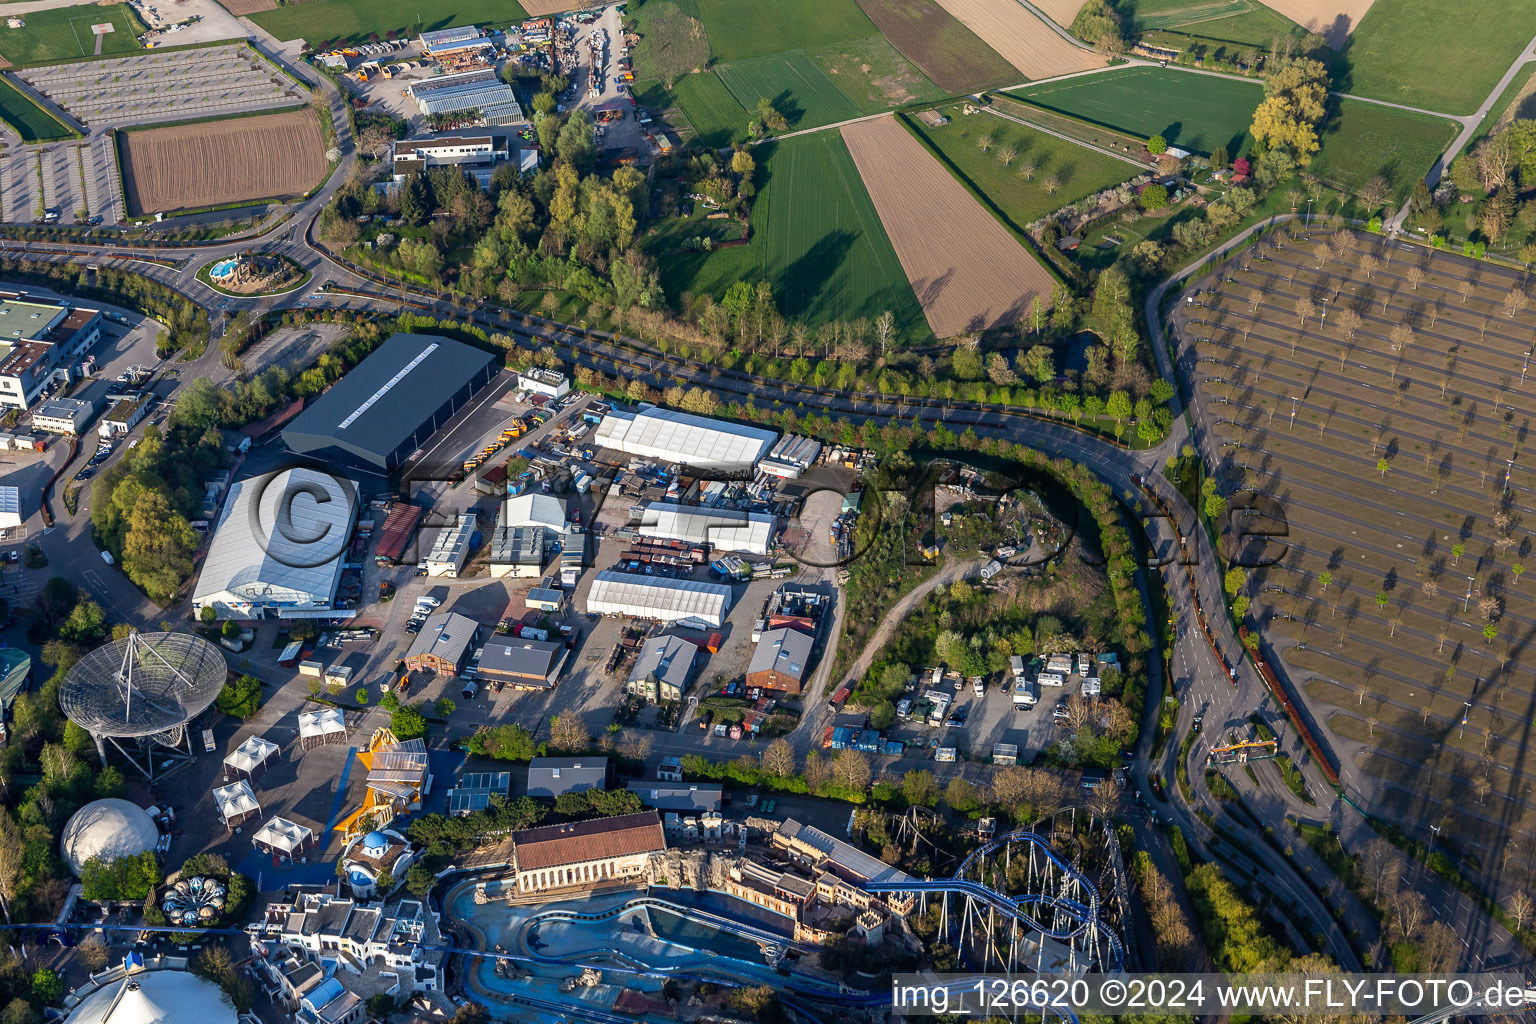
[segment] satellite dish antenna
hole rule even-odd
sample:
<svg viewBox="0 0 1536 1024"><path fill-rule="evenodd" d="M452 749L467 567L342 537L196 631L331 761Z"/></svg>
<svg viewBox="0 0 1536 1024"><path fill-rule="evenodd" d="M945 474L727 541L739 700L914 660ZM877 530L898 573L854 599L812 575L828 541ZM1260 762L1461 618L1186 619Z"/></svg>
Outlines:
<svg viewBox="0 0 1536 1024"><path fill-rule="evenodd" d="M225 683L229 668L219 647L193 634L171 632L135 633L89 652L69 671L61 687L58 701L66 716L90 733L105 764L105 744L110 742L148 777L153 778L158 765L190 759L192 752L188 724L211 705ZM132 740L137 752L125 750L122 740Z"/></svg>

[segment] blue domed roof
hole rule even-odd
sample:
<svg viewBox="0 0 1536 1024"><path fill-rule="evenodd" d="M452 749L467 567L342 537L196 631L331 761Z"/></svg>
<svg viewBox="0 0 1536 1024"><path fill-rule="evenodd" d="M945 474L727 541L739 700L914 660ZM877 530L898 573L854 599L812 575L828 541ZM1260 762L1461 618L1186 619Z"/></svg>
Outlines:
<svg viewBox="0 0 1536 1024"><path fill-rule="evenodd" d="M389 841L385 835L379 831L370 831L364 838L363 843L366 848L377 848L389 846Z"/></svg>

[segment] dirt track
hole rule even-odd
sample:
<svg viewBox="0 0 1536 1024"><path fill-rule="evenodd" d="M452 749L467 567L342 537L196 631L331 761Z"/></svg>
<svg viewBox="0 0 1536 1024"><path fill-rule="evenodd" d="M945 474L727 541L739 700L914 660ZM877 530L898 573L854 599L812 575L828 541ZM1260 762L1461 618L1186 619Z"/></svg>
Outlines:
<svg viewBox="0 0 1536 1024"><path fill-rule="evenodd" d="M933 332L941 339L1023 319L1034 296L1048 297L1053 282L1050 274L893 116L848 125L840 130L888 236Z"/></svg>
<svg viewBox="0 0 1536 1024"><path fill-rule="evenodd" d="M971 30L1029 79L1035 80L1103 66L1107 60L1098 54L1072 45L1015 0L937 0L942 7ZM1063 0L1058 6L1069 6L1069 0Z"/></svg>
<svg viewBox="0 0 1536 1024"><path fill-rule="evenodd" d="M323 141L314 112L303 109L276 114L120 133L119 139L125 192L133 215L196 209L241 201L297 195L316 186L325 176L326 164Z"/></svg>

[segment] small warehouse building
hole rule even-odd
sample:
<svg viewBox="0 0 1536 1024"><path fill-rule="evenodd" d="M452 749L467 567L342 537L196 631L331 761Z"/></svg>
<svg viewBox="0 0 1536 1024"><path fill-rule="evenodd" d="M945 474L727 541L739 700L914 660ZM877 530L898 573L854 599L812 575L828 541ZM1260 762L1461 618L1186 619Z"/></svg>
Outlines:
<svg viewBox="0 0 1536 1024"><path fill-rule="evenodd" d="M646 638L629 674L626 686L627 693L655 702L680 701L689 688L689 678L699 649L693 641L676 634L665 633L657 636Z"/></svg>
<svg viewBox="0 0 1536 1024"><path fill-rule="evenodd" d="M512 833L517 892L540 892L563 887L592 885L612 881L634 881L644 878L651 856L666 851L666 839L656 810L529 829Z"/></svg>
<svg viewBox="0 0 1536 1024"><path fill-rule="evenodd" d="M438 58L452 54L465 54L491 49L494 44L476 26L462 26L432 31L423 31L420 35L420 43L423 51L433 58Z"/></svg>
<svg viewBox="0 0 1536 1024"><path fill-rule="evenodd" d="M453 612L442 612L429 617L413 641L404 660L407 668L413 671L429 671L440 674L457 675L462 671L479 631L480 623L461 614Z"/></svg>
<svg viewBox="0 0 1536 1024"><path fill-rule="evenodd" d="M20 491L18 487L12 486L0 486L0 529L14 529L20 527L24 520L21 511Z"/></svg>
<svg viewBox="0 0 1536 1024"><path fill-rule="evenodd" d="M695 415L670 409L647 408L635 413L609 411L594 433L594 443L600 447L669 464L676 463L719 472L751 473L779 437L775 431Z"/></svg>
<svg viewBox="0 0 1536 1024"><path fill-rule="evenodd" d="M498 525L493 533L489 557L490 574L492 578L535 578L541 575L544 561L545 543L545 528L541 526L522 526L510 528Z"/></svg>
<svg viewBox="0 0 1536 1024"><path fill-rule="evenodd" d="M636 575L607 569L595 575L587 597L588 614L613 615L675 623L696 628L719 628L724 622L734 596L729 586L708 582Z"/></svg>
<svg viewBox="0 0 1536 1024"><path fill-rule="evenodd" d="M41 403L32 413L31 425L33 429L49 433L76 436L81 435L95 412L95 402L72 398L52 398Z"/></svg>
<svg viewBox="0 0 1536 1024"><path fill-rule="evenodd" d="M563 398L571 390L569 377L559 371L538 367L534 367L519 373L519 387L533 394L543 395L555 399Z"/></svg>
<svg viewBox="0 0 1536 1024"><path fill-rule="evenodd" d="M415 504L397 501L390 505L375 551L375 561L397 564L403 560L411 540L422 517L423 509Z"/></svg>
<svg viewBox="0 0 1536 1024"><path fill-rule="evenodd" d="M465 513L458 516L455 523L438 531L424 563L428 576L458 578L473 548L473 540L477 525L477 517L472 513Z"/></svg>
<svg viewBox="0 0 1536 1024"><path fill-rule="evenodd" d="M546 532L544 538L546 544L552 544L563 536L566 528L566 506L563 500L544 493L526 493L507 497L501 504L498 520L498 528L507 529L535 526L542 527Z"/></svg>
<svg viewBox="0 0 1536 1024"><path fill-rule="evenodd" d="M609 765L607 758L575 758L540 757L529 760L527 795L531 797L554 799L565 793L607 788Z"/></svg>
<svg viewBox="0 0 1536 1024"><path fill-rule="evenodd" d="M143 420L147 413L154 396L145 394L136 399L120 400L103 417L97 428L100 437L109 438L127 434Z"/></svg>
<svg viewBox="0 0 1536 1024"><path fill-rule="evenodd" d="M501 81L493 69L482 69L442 75L411 85L407 91L416 102L421 114L428 116L479 110L485 125L494 127L523 124L526 120L511 86Z"/></svg>
<svg viewBox="0 0 1536 1024"><path fill-rule="evenodd" d="M350 617L355 612L333 608L350 534L355 523L357 498L354 486L333 474L299 467L235 483L229 492L193 592L193 611L211 608L222 619ZM270 530L262 525L276 522L281 514L292 523L287 530ZM320 556L333 551L334 555L320 562ZM326 539L322 547L315 538Z"/></svg>
<svg viewBox="0 0 1536 1024"><path fill-rule="evenodd" d="M814 637L797 629L785 627L765 631L756 645L745 676L746 686L779 691L794 695L801 693L810 666Z"/></svg>
<svg viewBox="0 0 1536 1024"><path fill-rule="evenodd" d="M524 690L547 690L554 686L565 663L568 652L563 644L550 641L499 636L485 642L477 670L477 677L484 682L500 683Z"/></svg>
<svg viewBox="0 0 1536 1024"><path fill-rule="evenodd" d="M301 413L283 431L283 441L293 453L384 474L398 467L496 376L498 359L492 354L444 337L396 333Z"/></svg>
<svg viewBox="0 0 1536 1024"><path fill-rule="evenodd" d="M718 508L688 506L652 501L646 507L636 531L643 537L680 541L696 545L708 545L715 550L760 555L768 554L776 532L777 518L771 515Z"/></svg>
<svg viewBox="0 0 1536 1024"><path fill-rule="evenodd" d="M633 780L627 783L627 789L638 796L644 806L664 811L692 814L720 811L723 801L723 785L718 783L681 783L658 781Z"/></svg>

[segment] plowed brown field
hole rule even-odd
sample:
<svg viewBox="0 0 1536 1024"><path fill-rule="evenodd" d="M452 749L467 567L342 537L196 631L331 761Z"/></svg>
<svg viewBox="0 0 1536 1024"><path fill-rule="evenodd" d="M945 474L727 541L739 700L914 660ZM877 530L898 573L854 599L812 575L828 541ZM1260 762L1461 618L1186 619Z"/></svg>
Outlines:
<svg viewBox="0 0 1536 1024"><path fill-rule="evenodd" d="M275 114L120 133L119 138L125 192L132 215L197 209L242 201L298 195L316 186L326 174L326 160L322 136L314 112L304 109Z"/></svg>
<svg viewBox="0 0 1536 1024"><path fill-rule="evenodd" d="M1062 27L1069 27L1084 4L1086 0L1032 0L1035 6Z"/></svg>
<svg viewBox="0 0 1536 1024"><path fill-rule="evenodd" d="M937 0L942 7L965 25L1029 79L1036 80L1103 66L1108 62L1102 55L1075 46L1061 37L1048 25L1015 0Z"/></svg>
<svg viewBox="0 0 1536 1024"><path fill-rule="evenodd" d="M935 335L941 338L1015 322L1024 317L1034 296L1047 297L1053 282L1051 275L892 115L844 126L841 132L893 247Z"/></svg>
<svg viewBox="0 0 1536 1024"><path fill-rule="evenodd" d="M1345 35L1355 29L1373 4L1374 0L1265 0L1266 5L1310 31L1323 35L1331 40L1340 34L1335 26L1343 27Z"/></svg>

